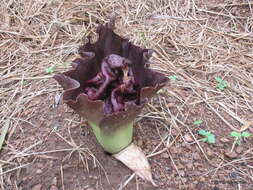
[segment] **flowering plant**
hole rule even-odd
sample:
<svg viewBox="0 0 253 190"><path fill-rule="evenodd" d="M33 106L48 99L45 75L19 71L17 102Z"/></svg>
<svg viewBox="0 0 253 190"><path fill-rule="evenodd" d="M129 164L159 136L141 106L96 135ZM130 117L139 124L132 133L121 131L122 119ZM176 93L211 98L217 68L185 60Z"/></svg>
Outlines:
<svg viewBox="0 0 253 190"><path fill-rule="evenodd" d="M73 69L63 73L55 75L54 77L64 89L63 97L63 101L69 105L74 111L87 120L93 131L98 141L104 149L106 151L112 154L118 159L135 171L138 175L145 179L152 181L151 174L145 174L144 170L150 170L147 160L143 158L144 155L141 150L132 143L133 131L133 124L136 117L141 111L148 98L150 98L161 88L165 85L168 80L164 75L149 68L149 59L153 51L150 49L144 49L135 45L113 32L114 20L104 25L100 25L97 29L98 39L95 43L91 43L90 38L88 42L79 48L80 57L73 61ZM139 161L146 166L137 165L133 166L133 160L127 157L126 152L139 159L141 157L145 160Z"/></svg>

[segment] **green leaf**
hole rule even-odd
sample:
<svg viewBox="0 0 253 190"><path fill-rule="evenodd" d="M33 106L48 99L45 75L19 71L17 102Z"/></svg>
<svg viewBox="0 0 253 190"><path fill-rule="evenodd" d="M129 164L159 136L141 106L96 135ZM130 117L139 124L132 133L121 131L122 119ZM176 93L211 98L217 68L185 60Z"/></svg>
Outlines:
<svg viewBox="0 0 253 190"><path fill-rule="evenodd" d="M197 120L192 123L195 125L199 125L203 123L203 121L201 120Z"/></svg>
<svg viewBox="0 0 253 190"><path fill-rule="evenodd" d="M201 135L206 136L210 135L210 132L209 132L205 130L201 129L197 131L199 132L198 133Z"/></svg>
<svg viewBox="0 0 253 190"><path fill-rule="evenodd" d="M225 82L221 82L223 83L219 83L217 86L218 89L222 91L227 87L227 83Z"/></svg>
<svg viewBox="0 0 253 190"><path fill-rule="evenodd" d="M236 144L240 145L241 143L241 138L237 137L236 140Z"/></svg>
<svg viewBox="0 0 253 190"><path fill-rule="evenodd" d="M237 137L241 137L241 133L234 131L233 130L230 134L230 136Z"/></svg>
<svg viewBox="0 0 253 190"><path fill-rule="evenodd" d="M228 85L228 83L220 77L215 77L215 79L218 83L216 87L220 90L223 91Z"/></svg>
<svg viewBox="0 0 253 190"><path fill-rule="evenodd" d="M252 134L248 132L242 132L241 136L244 137L250 137Z"/></svg>
<svg viewBox="0 0 253 190"><path fill-rule="evenodd" d="M174 81L177 80L178 77L176 75L173 75L169 76L169 79L174 80Z"/></svg>
<svg viewBox="0 0 253 190"><path fill-rule="evenodd" d="M210 143L215 143L215 135L212 134L207 137L207 141Z"/></svg>
<svg viewBox="0 0 253 190"><path fill-rule="evenodd" d="M218 82L222 82L224 80L220 77L215 77L215 80Z"/></svg>
<svg viewBox="0 0 253 190"><path fill-rule="evenodd" d="M201 139L201 141L205 142L209 141L208 140L207 136L206 138Z"/></svg>
<svg viewBox="0 0 253 190"><path fill-rule="evenodd" d="M54 66L49 66L51 67L46 68L45 72L46 70L46 73L53 73L54 71Z"/></svg>

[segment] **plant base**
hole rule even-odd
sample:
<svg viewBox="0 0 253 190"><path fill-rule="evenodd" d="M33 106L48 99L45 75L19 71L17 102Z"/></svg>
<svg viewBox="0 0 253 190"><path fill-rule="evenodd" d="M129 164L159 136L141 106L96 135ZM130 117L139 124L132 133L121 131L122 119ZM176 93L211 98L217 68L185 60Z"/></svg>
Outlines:
<svg viewBox="0 0 253 190"><path fill-rule="evenodd" d="M145 155L141 149L133 143L130 144L130 145L118 153L117 154L113 154L113 157L120 161L133 171L139 176L143 179L148 181L152 183L153 186L156 186L152 178L151 169L147 159Z"/></svg>
<svg viewBox="0 0 253 190"><path fill-rule="evenodd" d="M98 140L99 144L103 147L105 151L111 154L117 153L124 149L126 147L132 142L133 134L133 123L131 123L125 126L122 126L118 129L117 130L110 133L107 133L103 131L100 127L95 124L91 122L88 122L89 124L92 128L97 140Z"/></svg>

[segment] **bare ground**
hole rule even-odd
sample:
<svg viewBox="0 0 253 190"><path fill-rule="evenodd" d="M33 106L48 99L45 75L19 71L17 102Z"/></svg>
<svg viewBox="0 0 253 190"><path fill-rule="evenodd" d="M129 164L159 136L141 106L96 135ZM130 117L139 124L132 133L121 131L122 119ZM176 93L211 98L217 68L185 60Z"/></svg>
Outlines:
<svg viewBox="0 0 253 190"><path fill-rule="evenodd" d="M54 1L2 0L0 6L0 115L1 137L4 137L4 129L8 131L0 154L0 190L22 190L57 189L61 190L108 189L217 189L253 189L253 168L252 137L244 138L240 145L234 143L234 138L229 135L232 131L253 132L253 13L253 3L247 0L237 1L228 0L224 1L177 0L173 1L161 0L142 0L118 1L114 0L76 1ZM67 70L77 53L77 49L88 34L93 34L95 39L95 26L107 22L112 12L117 15L117 33L128 38L136 44L146 47L153 48L156 52L152 58L153 68L162 72L172 79L170 84L155 97L146 107L136 121L134 140L148 155L154 178L159 187L155 188L135 176L123 165L104 153L84 121L65 105L55 105L62 90L52 78L53 74ZM213 144L201 141L202 137L198 133L199 128L212 132L217 141ZM222 91L218 89L215 77L222 77L229 85ZM197 120L203 120L199 126L192 123ZM45 72L50 66L52 73Z"/></svg>

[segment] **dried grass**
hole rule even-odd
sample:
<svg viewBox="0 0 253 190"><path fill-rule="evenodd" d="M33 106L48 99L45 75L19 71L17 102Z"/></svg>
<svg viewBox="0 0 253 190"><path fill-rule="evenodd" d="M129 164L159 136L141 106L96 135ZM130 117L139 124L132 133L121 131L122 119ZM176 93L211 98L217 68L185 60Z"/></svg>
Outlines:
<svg viewBox="0 0 253 190"><path fill-rule="evenodd" d="M151 66L169 76L178 75L178 81L171 81L171 86L162 91L161 96L153 100L140 119L150 118L168 132L166 136L160 135L160 143L150 155L156 155L168 150L178 138L171 135L171 129L176 129L181 137L186 133L190 133L207 162L214 166L215 171L231 164L248 179L253 179L251 167L240 167L237 163L239 159L232 162L211 163L209 159L188 122L193 120L191 110L198 106L206 108L213 113L213 121L209 121L207 128L215 132L216 121L220 120L224 125L225 131L247 129L253 126L244 127L246 123L253 120L253 15L253 4L247 0L224 4L224 1L214 0L209 2L193 0L177 0L173 1L161 0L135 0L125 1L121 0L71 1L53 1L3 0L0 5L0 98L0 126L5 126L9 121L9 133L2 151L6 156L2 155L0 162L0 181L2 189L8 173L29 165L28 161L22 158L37 154L44 155L53 150L34 152L34 148L41 145L46 139L41 137L37 143L24 141L19 138L16 142L14 134L20 133L22 138L27 138L25 126L29 125L35 128L41 124L39 118L48 116L51 109L54 105L54 96L62 91L52 79L52 74L45 72L46 68L53 66L55 72L66 70L77 53L77 48L88 34L94 34L94 30L98 23L105 23L113 13L117 15L116 32L127 37L136 44L155 49L156 53L151 60L155 63ZM229 82L229 87L224 91L216 90L215 76L220 76ZM71 146L70 151L78 151L84 163L88 156L81 148L72 141L70 141ZM248 152L243 159L247 160L252 157L252 152ZM171 105L170 99L176 100L179 104ZM177 111L170 112L171 106ZM204 118L206 113L200 113ZM171 154L170 159L175 159ZM51 118L45 118L47 122Z"/></svg>

